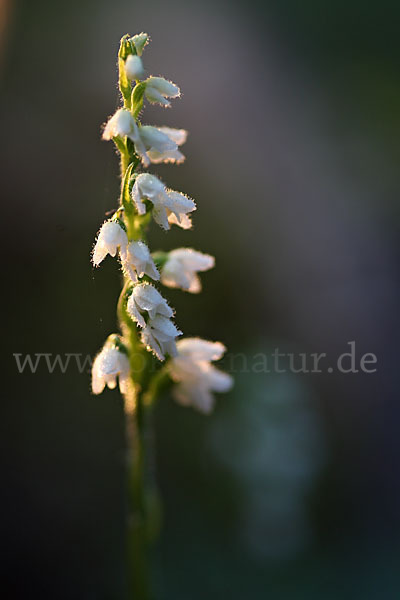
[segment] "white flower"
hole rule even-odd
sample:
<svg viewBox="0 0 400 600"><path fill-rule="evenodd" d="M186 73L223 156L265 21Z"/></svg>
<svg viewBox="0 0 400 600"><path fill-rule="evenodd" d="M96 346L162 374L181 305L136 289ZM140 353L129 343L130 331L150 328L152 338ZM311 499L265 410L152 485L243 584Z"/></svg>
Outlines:
<svg viewBox="0 0 400 600"><path fill-rule="evenodd" d="M177 146L172 150L164 151L154 147L149 150L148 155L152 163L156 164L164 162L166 163L171 162L175 162L178 164L184 161L185 159L184 155L179 151L177 147L185 143L187 138L187 131L183 129L176 129L168 127L159 127L158 131L167 136Z"/></svg>
<svg viewBox="0 0 400 600"><path fill-rule="evenodd" d="M144 48L149 41L149 37L148 34L142 32L142 33L134 35L130 40L134 45L137 53L140 57L141 56Z"/></svg>
<svg viewBox="0 0 400 600"><path fill-rule="evenodd" d="M143 165L148 167L151 163L174 162L178 163L183 162L185 158L183 154L178 150L178 146L185 142L187 134L186 130L181 130L165 127L158 127L137 125L131 113L127 110L121 108L110 118L106 125L102 136L104 140L109 140L117 136L124 137L128 136L133 142L135 147L135 151L141 158Z"/></svg>
<svg viewBox="0 0 400 600"><path fill-rule="evenodd" d="M188 133L186 130L182 129L177 129L164 126L163 127L159 127L159 130L166 135L172 140L179 146L184 144L186 141Z"/></svg>
<svg viewBox="0 0 400 600"><path fill-rule="evenodd" d="M157 315L154 319L150 319L142 331L141 338L142 342L148 350L152 351L157 357L161 361L165 360L165 355L168 354L172 357L176 356L177 352L175 338L182 334L170 320L170 319L162 315Z"/></svg>
<svg viewBox="0 0 400 600"><path fill-rule="evenodd" d="M173 311L158 291L153 285L146 283L142 283L133 287L132 293L129 297L127 304L127 310L132 319L137 322L140 327L146 327L146 322L142 313L146 311L149 315L150 319L154 319L158 314L168 318L173 315Z"/></svg>
<svg viewBox="0 0 400 600"><path fill-rule="evenodd" d="M164 162L175 162L180 163L184 161L185 157L178 149L179 144L174 138L174 134L171 135L161 128L145 125L138 127L137 131L139 139L131 137L135 144L135 148L138 154L142 157L142 161L145 166L149 166L150 162L157 164Z"/></svg>
<svg viewBox="0 0 400 600"><path fill-rule="evenodd" d="M117 110L115 114L110 118L106 125L102 136L104 140L109 140L117 136L124 137L132 134L136 125L134 120L131 114L128 110L122 108Z"/></svg>
<svg viewBox="0 0 400 600"><path fill-rule="evenodd" d="M156 176L144 173L137 176L132 191L132 198L136 206L139 216L145 214L146 208L143 199L147 199L151 201L153 205L153 216L156 222L165 229L170 229L170 224L173 223L187 229L191 227L191 221L187 214L195 210L196 206L193 200L181 193L172 190L168 190Z"/></svg>
<svg viewBox="0 0 400 600"><path fill-rule="evenodd" d="M148 101L152 103L158 103L166 107L170 107L170 102L165 98L175 98L180 96L180 90L178 86L167 80L161 77L149 77L146 81L145 95Z"/></svg>
<svg viewBox="0 0 400 600"><path fill-rule="evenodd" d="M144 70L142 61L139 56L130 54L127 58L125 62L125 71L128 79L132 80L136 80L140 79L144 77Z"/></svg>
<svg viewBox="0 0 400 600"><path fill-rule="evenodd" d="M178 146L182 145L186 141L187 133L185 130L166 127L140 126L136 126L130 136L135 145L135 150L137 154L141 156L143 165L148 167L151 162L155 164L173 162L179 163L183 162L185 158L183 154L178 150Z"/></svg>
<svg viewBox="0 0 400 600"><path fill-rule="evenodd" d="M111 389L115 388L117 376L119 377L119 387L122 394L127 393L128 389L130 369L129 361L126 355L115 347L106 344L96 357L93 363L92 372L92 390L94 394L100 394L106 385Z"/></svg>
<svg viewBox="0 0 400 600"><path fill-rule="evenodd" d="M189 248L179 248L169 252L167 260L161 271L161 282L165 285L172 288L179 288L193 293L197 293L201 291L201 281L196 272L206 271L214 267L215 261L213 256L199 252Z"/></svg>
<svg viewBox="0 0 400 600"><path fill-rule="evenodd" d="M130 241L125 251L122 255L122 265L124 270L129 276L133 282L136 282L138 277L141 278L145 274L155 280L159 280L160 276L148 249L147 245L142 241Z"/></svg>
<svg viewBox="0 0 400 600"><path fill-rule="evenodd" d="M219 360L226 350L222 343L216 342L211 342L197 338L186 338L177 343L177 355L169 363L169 370L171 377L176 383L173 389L173 394L176 401L183 405L192 406L205 413L210 413L214 405L214 398L212 392L226 392L233 386L233 380L231 376L215 368L210 361Z"/></svg>
<svg viewBox="0 0 400 600"><path fill-rule="evenodd" d="M108 254L114 257L116 254L118 246L120 247L121 255L125 252L128 241L126 233L122 227L115 221L106 221L101 228L93 251L93 255L92 259L95 266L98 266L106 256Z"/></svg>

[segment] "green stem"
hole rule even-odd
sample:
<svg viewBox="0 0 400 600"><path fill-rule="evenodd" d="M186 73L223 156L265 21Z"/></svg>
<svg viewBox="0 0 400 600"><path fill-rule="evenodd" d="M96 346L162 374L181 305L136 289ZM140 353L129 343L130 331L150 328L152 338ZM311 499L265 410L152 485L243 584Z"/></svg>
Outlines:
<svg viewBox="0 0 400 600"><path fill-rule="evenodd" d="M129 460L128 465L128 492L129 506L127 534L127 558L128 580L130 591L130 598L137 600L148 600L150 596L148 557L147 522L144 482L145 442L144 428L145 429L142 395L140 392L136 397L135 409L133 414L127 413L126 418L128 453Z"/></svg>

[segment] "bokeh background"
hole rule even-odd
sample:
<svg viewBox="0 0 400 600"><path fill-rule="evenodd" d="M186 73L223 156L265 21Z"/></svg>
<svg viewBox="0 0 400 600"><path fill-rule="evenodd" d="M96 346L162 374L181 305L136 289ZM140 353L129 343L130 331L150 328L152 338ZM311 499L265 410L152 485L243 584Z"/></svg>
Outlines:
<svg viewBox="0 0 400 600"><path fill-rule="evenodd" d="M198 204L193 232L151 230L151 247L192 246L217 256L217 270L204 275L202 295L168 294L183 332L225 341L231 353L243 353L251 368L235 367L235 390L218 400L214 415L206 418L163 397L157 407L155 472L164 502L164 527L152 559L157 600L241 599L397 599L400 593L398 357L398 277L400 85L399 3L392 1L214 1L4 0L0 2L1 64L1 169L4 312L2 326L5 351L2 382L2 570L7 598L121 599L124 593L123 549L124 431L122 404L117 391L91 396L89 374L75 369L18 373L13 353L78 353L94 355L116 325L114 309L119 289L119 271L111 259L94 272L89 261L93 240L106 211L116 207L118 193L117 160L111 145L100 141L100 126L117 106L116 55L120 35L148 31L153 39L144 56L148 72L175 80L184 92L171 110L148 109L146 122L189 129L185 165L154 168L171 186L194 197ZM340 355L354 339L358 356L371 351L379 358L375 374L321 374L255 373L251 367L254 354L274 350Z"/></svg>

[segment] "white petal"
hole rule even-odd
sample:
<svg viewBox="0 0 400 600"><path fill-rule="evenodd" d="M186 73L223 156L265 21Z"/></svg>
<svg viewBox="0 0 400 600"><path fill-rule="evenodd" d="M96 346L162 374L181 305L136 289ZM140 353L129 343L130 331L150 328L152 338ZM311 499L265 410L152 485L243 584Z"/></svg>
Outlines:
<svg viewBox="0 0 400 600"><path fill-rule="evenodd" d="M216 368L212 365L207 362L204 370L205 380L209 389L216 392L227 392L232 388L233 384L233 378L229 374L222 371Z"/></svg>
<svg viewBox="0 0 400 600"><path fill-rule="evenodd" d="M180 91L178 86L171 82L161 77L156 77L150 76L146 81L146 87L150 87L155 89L161 94L166 97L176 98L180 95Z"/></svg>
<svg viewBox="0 0 400 600"><path fill-rule="evenodd" d="M179 248L170 252L167 261L162 270L162 283L170 287L177 287L195 294L201 290L201 282L196 273L198 271L204 271L214 266L214 258L210 256L189 248Z"/></svg>
<svg viewBox="0 0 400 600"><path fill-rule="evenodd" d="M134 35L130 40L134 44L136 51L139 56L141 56L144 48L149 41L149 37L147 33L142 33Z"/></svg>
<svg viewBox="0 0 400 600"><path fill-rule="evenodd" d="M153 149L161 153L176 150L176 142L175 142L158 128L151 126L140 126L139 131L140 137L146 147L149 151Z"/></svg>
<svg viewBox="0 0 400 600"><path fill-rule="evenodd" d="M189 269L193 271L205 271L210 269L215 266L215 259L213 256L199 252L190 248L179 248L174 250L169 253L169 257L180 261L184 268Z"/></svg>
<svg viewBox="0 0 400 600"><path fill-rule="evenodd" d="M175 213L188 213L193 211L196 209L196 205L193 199L190 198L183 193L172 190L167 190L167 194L166 205L168 209Z"/></svg>
<svg viewBox="0 0 400 600"><path fill-rule="evenodd" d="M157 269L153 260L154 259L150 259L147 263L145 273L150 277L155 280L159 280L160 278L160 274Z"/></svg>
<svg viewBox="0 0 400 600"><path fill-rule="evenodd" d="M135 269L131 262L130 263L126 255L125 254L123 258L122 256L122 266L124 274L126 274L130 278L133 283L135 283L138 281L138 277Z"/></svg>
<svg viewBox="0 0 400 600"><path fill-rule="evenodd" d="M172 392L174 397L177 402L188 407L190 405L202 412L208 414L211 412L214 406L214 399L211 393L207 389L199 385L195 386L181 383L174 386Z"/></svg>
<svg viewBox="0 0 400 600"><path fill-rule="evenodd" d="M187 291L191 293L200 293L202 288L201 281L199 277L194 273L191 273L190 282Z"/></svg>
<svg viewBox="0 0 400 600"><path fill-rule="evenodd" d="M166 230L170 230L170 223L166 208L162 205L158 206L154 206L152 213L154 219L157 224Z"/></svg>
<svg viewBox="0 0 400 600"><path fill-rule="evenodd" d="M127 305L127 311L128 313L135 322L137 322L140 327L145 327L146 323L138 308L134 297L132 293L128 300Z"/></svg>
<svg viewBox="0 0 400 600"><path fill-rule="evenodd" d="M182 268L180 261L169 257L162 270L161 277L161 282L165 285L169 287L174 288L189 289L190 285L190 279Z"/></svg>
<svg viewBox="0 0 400 600"><path fill-rule="evenodd" d="M119 136L124 137L128 135L132 132L134 125L134 120L130 112L125 109L118 109L114 115L110 118L106 125L102 136L104 140L109 140L113 137Z"/></svg>
<svg viewBox="0 0 400 600"><path fill-rule="evenodd" d="M124 374L120 374L119 379L119 384L120 392L123 394L127 394L129 390L129 384L130 384L129 380L129 376L128 376Z"/></svg>
<svg viewBox="0 0 400 600"><path fill-rule="evenodd" d="M142 201L142 196L139 185L138 180L140 176L136 179L131 192L131 196L139 215L144 215L146 212L146 208L143 202Z"/></svg>
<svg viewBox="0 0 400 600"><path fill-rule="evenodd" d="M128 359L125 354L121 352L115 347L110 347L106 344L96 358L93 364L92 375L92 387L93 393L97 394L101 393L106 385L112 389L116 386L116 378L120 375L123 379L129 377L130 368Z"/></svg>
<svg viewBox="0 0 400 600"><path fill-rule="evenodd" d="M173 149L168 151L162 152L157 151L156 149L152 148L147 152L148 156L152 163L156 164L165 163L174 163L179 164L185 161L185 156L177 149Z"/></svg>
<svg viewBox="0 0 400 600"><path fill-rule="evenodd" d="M93 251L93 255L92 260L94 265L97 266L100 264L108 253L107 249L104 246L101 240L99 242L99 239L96 243Z"/></svg>
<svg viewBox="0 0 400 600"><path fill-rule="evenodd" d="M128 240L125 232L116 221L106 221L101 227L93 253L93 263L97 266L104 258L108 253L112 256L115 256L118 246L124 254Z"/></svg>
<svg viewBox="0 0 400 600"><path fill-rule="evenodd" d="M158 342L156 340L154 336L150 327L146 326L143 330L141 336L142 343L145 345L148 350L152 350L157 357L160 361L164 361L165 357Z"/></svg>
<svg viewBox="0 0 400 600"><path fill-rule="evenodd" d="M190 356L193 360L212 361L218 360L222 357L226 350L226 348L221 342L213 342L196 337L191 338L185 338L179 341L177 344L178 351L180 355Z"/></svg>
<svg viewBox="0 0 400 600"><path fill-rule="evenodd" d="M145 90L146 97L150 103L158 103L163 106L168 107L170 106L170 102L160 94L160 92L154 88L150 87L151 86L146 86L146 92Z"/></svg>
<svg viewBox="0 0 400 600"><path fill-rule="evenodd" d="M174 224L180 226L181 228L186 230L191 228L192 227L192 223L191 219L188 215L184 214L180 214L178 219L174 213L170 213L168 216L168 221L171 225Z"/></svg>
<svg viewBox="0 0 400 600"><path fill-rule="evenodd" d="M103 390L105 386L105 382L99 369L99 362L98 355L95 359L93 363L92 372L92 390L93 394L100 394Z"/></svg>
<svg viewBox="0 0 400 600"><path fill-rule="evenodd" d="M163 200L166 195L164 184L155 176L147 173L138 174L132 189L132 197L138 209L139 214L145 214L145 207L141 201L143 198L147 198L153 202L153 204L164 201Z"/></svg>
<svg viewBox="0 0 400 600"><path fill-rule="evenodd" d="M106 382L109 389L115 389L115 388L117 384L116 377L114 376L107 376L106 378Z"/></svg>
<svg viewBox="0 0 400 600"><path fill-rule="evenodd" d="M158 127L160 131L165 134L171 139L179 146L185 143L187 139L188 132L186 130L182 129L178 129L162 126L164 127Z"/></svg>
<svg viewBox="0 0 400 600"><path fill-rule="evenodd" d="M123 266L133 281L137 281L136 272L139 277L142 277L145 273L152 278L157 280L160 276L156 268L147 245L142 241L132 241L128 244L126 255L123 259Z"/></svg>

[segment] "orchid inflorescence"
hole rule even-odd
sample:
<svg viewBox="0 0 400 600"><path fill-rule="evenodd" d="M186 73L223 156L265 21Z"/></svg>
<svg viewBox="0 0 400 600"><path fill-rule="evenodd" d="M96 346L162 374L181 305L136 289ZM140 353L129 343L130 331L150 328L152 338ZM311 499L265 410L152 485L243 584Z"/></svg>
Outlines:
<svg viewBox="0 0 400 600"><path fill-rule="evenodd" d="M144 100L166 107L170 106L170 99L180 97L179 87L161 77L146 77L141 55L149 40L148 34L142 33L132 37L125 35L121 40L118 57L120 90L123 104L108 120L103 131L103 139L113 141L120 155L121 175L120 203L113 215L101 226L92 254L93 266L99 266L108 254L119 259L123 275L123 286L118 303L117 312L121 333L110 334L94 361L92 371L92 392L99 395L106 387L115 388L118 382L124 401L126 434L128 496L127 513L127 553L133 596L136 600L147 600L151 597L147 565L149 532L154 531L159 520L157 516L156 486L150 484L145 462L152 453L147 433L149 412L164 386L171 385L174 398L179 404L192 406L207 414L214 406L213 392L225 392L232 386L232 377L210 364L222 357L226 348L220 343L195 338L177 339L182 333L174 322L174 311L157 288L158 283L170 288L178 288L191 293L201 292L201 282L198 273L211 269L215 262L213 257L191 248L180 248L167 252L151 252L146 241L146 233L152 219L166 231L174 225L188 230L192 225L191 216L196 207L194 200L182 193L168 188L158 177L142 170L155 163L181 163L185 159L179 147L186 141L187 132L182 129L144 125L140 120Z"/></svg>
<svg viewBox="0 0 400 600"><path fill-rule="evenodd" d="M119 68L119 83L123 104L108 120L103 131L103 139L113 141L121 156L121 190L120 205L112 217L101 226L92 255L93 265L98 266L108 254L119 258L124 278L124 284L118 305L118 313L122 334L111 334L94 361L92 375L92 390L94 394L101 393L106 385L111 388L115 387L118 376L121 393L136 399L145 386L151 389L151 379L161 375L152 369L151 377L144 374L150 363L143 354L143 350L150 352L165 366L161 367L163 376L173 383L172 395L182 405L191 405L204 412L210 412L214 403L212 391L225 392L233 385L231 377L211 365L211 361L220 359L226 350L222 344L195 338L176 340L182 333L173 321L174 311L156 287L155 282L171 288L178 288L196 294L202 289L198 273L211 269L214 265L214 257L190 248L179 248L169 252L151 252L146 241L146 231L152 218L163 230L169 230L173 224L187 230L192 227L191 215L196 208L194 200L180 192L170 189L155 175L141 171L154 163L181 163L185 158L179 148L187 139L186 130L144 125L139 120L145 98L150 103L170 107L170 98L178 98L181 94L178 86L162 77L146 76L141 56L150 36L143 33L131 37L127 34L121 40L118 58Z"/></svg>

